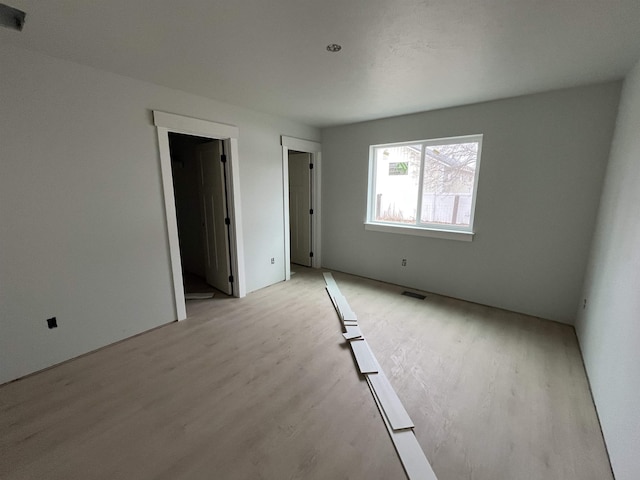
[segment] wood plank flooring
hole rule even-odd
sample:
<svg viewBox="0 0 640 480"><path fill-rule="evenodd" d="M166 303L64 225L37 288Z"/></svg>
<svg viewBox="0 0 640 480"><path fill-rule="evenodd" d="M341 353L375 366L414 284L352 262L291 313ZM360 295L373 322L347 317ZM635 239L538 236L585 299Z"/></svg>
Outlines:
<svg viewBox="0 0 640 480"><path fill-rule="evenodd" d="M404 473L369 390L341 333L341 327L319 271L297 267L293 279L252 293L243 299L221 298L187 303L189 320L157 329L0 388L0 479L224 479L404 479ZM414 422L416 435L439 480L612 480L612 476L572 327L434 295L420 300L400 295L402 288L334 272L338 286L347 299L372 350Z"/></svg>

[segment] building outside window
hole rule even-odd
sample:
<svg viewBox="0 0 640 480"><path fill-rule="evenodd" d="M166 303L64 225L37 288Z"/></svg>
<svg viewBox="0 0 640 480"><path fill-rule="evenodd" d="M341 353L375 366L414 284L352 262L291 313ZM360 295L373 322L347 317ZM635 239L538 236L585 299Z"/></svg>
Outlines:
<svg viewBox="0 0 640 480"><path fill-rule="evenodd" d="M367 224L410 227L428 230L443 230L473 233L473 221L482 142L482 135L467 136L370 146L369 192Z"/></svg>

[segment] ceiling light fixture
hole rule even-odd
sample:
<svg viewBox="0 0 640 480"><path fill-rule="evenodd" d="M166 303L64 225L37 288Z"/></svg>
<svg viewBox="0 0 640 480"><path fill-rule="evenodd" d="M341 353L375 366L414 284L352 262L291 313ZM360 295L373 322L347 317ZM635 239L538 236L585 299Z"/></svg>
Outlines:
<svg viewBox="0 0 640 480"><path fill-rule="evenodd" d="M332 52L332 53L339 52L342 48L342 46L338 44L333 43L326 46L327 51Z"/></svg>

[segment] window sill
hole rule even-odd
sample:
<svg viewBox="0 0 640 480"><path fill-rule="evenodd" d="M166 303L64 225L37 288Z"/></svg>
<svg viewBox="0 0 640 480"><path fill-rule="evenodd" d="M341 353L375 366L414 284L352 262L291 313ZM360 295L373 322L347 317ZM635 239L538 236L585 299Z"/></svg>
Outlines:
<svg viewBox="0 0 640 480"><path fill-rule="evenodd" d="M365 222L365 230L390 233L428 237L446 239L471 242L475 234L472 232L461 231L455 230L437 229L429 228L398 225L383 224L379 223Z"/></svg>

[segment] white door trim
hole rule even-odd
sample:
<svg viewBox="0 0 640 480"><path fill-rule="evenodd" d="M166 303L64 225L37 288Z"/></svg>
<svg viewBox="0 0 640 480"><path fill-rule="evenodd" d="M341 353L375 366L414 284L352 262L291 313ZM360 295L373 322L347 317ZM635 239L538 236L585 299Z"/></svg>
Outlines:
<svg viewBox="0 0 640 480"><path fill-rule="evenodd" d="M238 165L238 141L239 131L238 127L154 110L153 115L158 137L162 182L170 257L170 263L173 285L175 314L178 321L186 318L186 311L177 224L168 134L171 132L223 140L227 156L229 211L231 219L230 232L231 239L230 250L232 269L234 277L234 295L243 298L246 294L246 283L244 265L244 258Z"/></svg>
<svg viewBox="0 0 640 480"><path fill-rule="evenodd" d="M290 137L282 135L281 137L283 170L284 234L285 244L284 248L285 280L289 281L291 277L290 260L290 248L289 187L288 155L289 150L293 150L311 154L311 161L313 165L312 176L312 207L314 211L312 221L312 237L311 239L313 256L312 259L312 268L321 268L321 144L317 142Z"/></svg>

